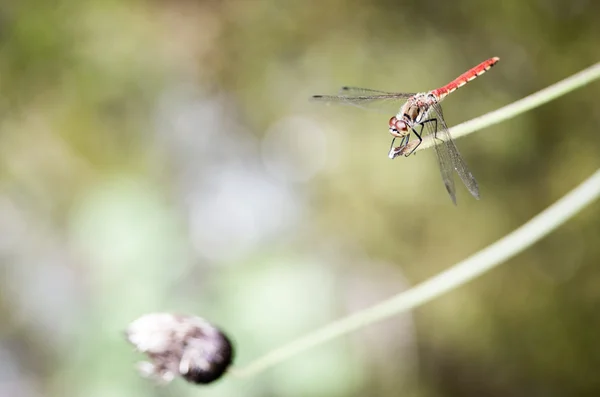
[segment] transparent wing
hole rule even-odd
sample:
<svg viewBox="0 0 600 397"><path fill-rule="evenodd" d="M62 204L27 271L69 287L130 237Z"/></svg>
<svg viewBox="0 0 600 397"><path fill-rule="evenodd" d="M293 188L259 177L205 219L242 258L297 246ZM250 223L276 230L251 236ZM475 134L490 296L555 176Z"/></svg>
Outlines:
<svg viewBox="0 0 600 397"><path fill-rule="evenodd" d="M311 101L335 104L348 105L370 110L378 110L388 112L390 107L398 107L398 102L403 101L415 94L413 93L398 93L388 92L356 87L342 87L339 92L339 95L315 95L311 97Z"/></svg>
<svg viewBox="0 0 600 397"><path fill-rule="evenodd" d="M438 122L430 122L426 123L426 127L436 140L435 148L442 177L447 190L453 201L456 205L456 198L454 181L453 176L453 168L457 173L469 191L476 199L480 198L478 183L470 171L459 152L448 131L443 115L442 108L438 102L430 107L429 119L436 119Z"/></svg>
<svg viewBox="0 0 600 397"><path fill-rule="evenodd" d="M425 124L425 127L428 133L436 140L435 145L436 156L444 185L454 204L456 205L456 195L453 174L453 166L450 153L445 143L442 143L437 139L442 138L438 132L441 125L439 121L430 121ZM433 112L430 112L430 120L438 117L438 115Z"/></svg>
<svg viewBox="0 0 600 397"><path fill-rule="evenodd" d="M371 89L365 88L345 86L339 89L338 95L358 97L365 96L377 96L381 95L390 96L400 99L404 98L405 99L411 96L415 95L415 93L401 93L389 92Z"/></svg>

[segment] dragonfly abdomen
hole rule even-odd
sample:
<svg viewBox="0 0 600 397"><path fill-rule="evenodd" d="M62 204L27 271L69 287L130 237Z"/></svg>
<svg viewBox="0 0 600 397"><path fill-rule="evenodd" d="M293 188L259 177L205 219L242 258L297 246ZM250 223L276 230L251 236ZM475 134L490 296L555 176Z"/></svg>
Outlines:
<svg viewBox="0 0 600 397"><path fill-rule="evenodd" d="M435 96L440 100L452 92L463 86L469 82L482 75L492 67L499 61L499 57L494 57L487 60L472 68L455 79L446 85L430 92Z"/></svg>

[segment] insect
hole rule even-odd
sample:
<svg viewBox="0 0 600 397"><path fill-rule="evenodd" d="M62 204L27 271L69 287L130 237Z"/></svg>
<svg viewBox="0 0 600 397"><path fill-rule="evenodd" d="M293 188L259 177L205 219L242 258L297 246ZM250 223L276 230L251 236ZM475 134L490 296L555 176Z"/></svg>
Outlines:
<svg viewBox="0 0 600 397"><path fill-rule="evenodd" d="M448 131L440 103L447 95L486 72L499 61L499 57L493 57L470 69L442 87L427 92L415 93L395 93L355 87L343 87L339 96L321 95L313 95L312 100L323 102L336 103L359 106L381 101L405 101L397 114L390 119L388 125L390 133L393 137L389 153L389 158L393 159L401 155L410 156L422 142L424 133L431 134L436 141L435 149L444 185L454 204L456 204L456 193L453 176L454 169L469 191L476 199L480 198L478 183L470 171L460 154ZM419 140L410 142L411 133ZM401 139L398 147L393 146L396 139Z"/></svg>

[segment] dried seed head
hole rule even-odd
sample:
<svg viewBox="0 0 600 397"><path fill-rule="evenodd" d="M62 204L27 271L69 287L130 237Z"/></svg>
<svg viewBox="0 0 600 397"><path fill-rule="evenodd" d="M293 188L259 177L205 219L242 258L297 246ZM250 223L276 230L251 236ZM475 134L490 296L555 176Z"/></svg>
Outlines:
<svg viewBox="0 0 600 397"><path fill-rule="evenodd" d="M142 376L154 379L162 383L168 383L178 375L190 382L202 384L210 383L221 377L233 360L233 348L228 338L220 330L201 318L193 316L177 315L166 313L153 313L141 317L131 323L127 329L126 334L128 341L134 345L138 351L146 353L150 361L138 364L138 370Z"/></svg>

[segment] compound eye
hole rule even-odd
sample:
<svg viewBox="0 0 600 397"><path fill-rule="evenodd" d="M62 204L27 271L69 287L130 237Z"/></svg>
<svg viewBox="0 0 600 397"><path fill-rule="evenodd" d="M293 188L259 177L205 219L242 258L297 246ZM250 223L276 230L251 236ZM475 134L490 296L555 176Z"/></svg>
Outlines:
<svg viewBox="0 0 600 397"><path fill-rule="evenodd" d="M395 129L399 131L406 131L408 130L408 126L407 125L404 121L400 120L396 120L395 124L394 125Z"/></svg>
<svg viewBox="0 0 600 397"><path fill-rule="evenodd" d="M397 121L396 115L389 120L389 130L390 134L396 137L401 137L397 129L398 119Z"/></svg>

